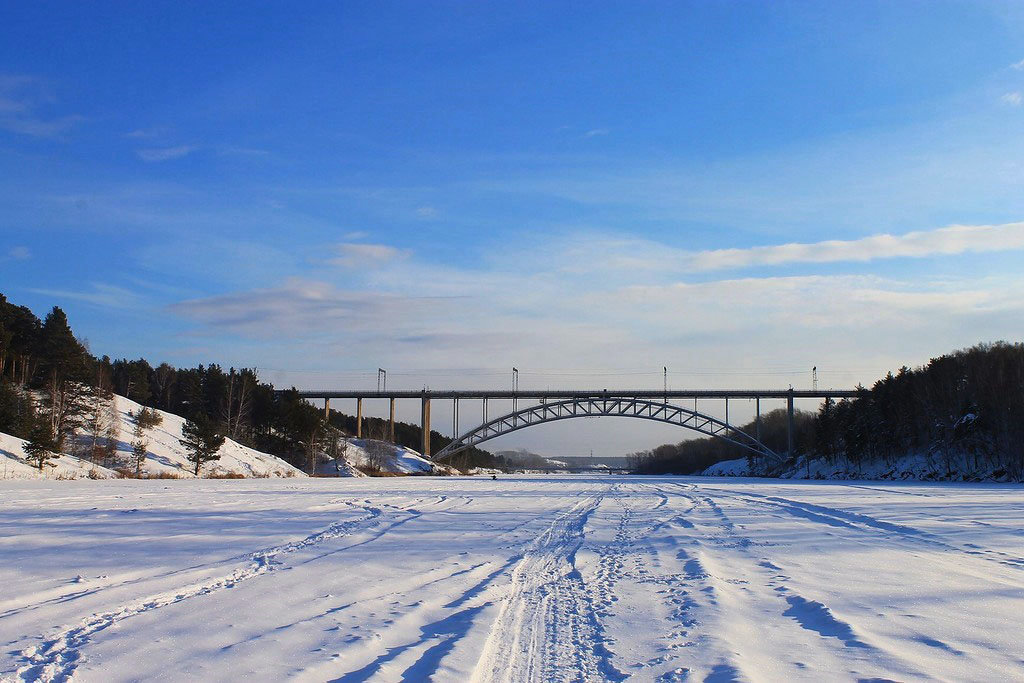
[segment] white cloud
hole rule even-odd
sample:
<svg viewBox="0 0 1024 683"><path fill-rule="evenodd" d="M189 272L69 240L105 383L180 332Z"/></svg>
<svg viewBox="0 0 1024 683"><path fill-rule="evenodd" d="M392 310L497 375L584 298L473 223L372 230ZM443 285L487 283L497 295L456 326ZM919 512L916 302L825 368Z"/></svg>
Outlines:
<svg viewBox="0 0 1024 683"><path fill-rule="evenodd" d="M853 240L830 240L813 243L792 243L779 245L699 251L695 252L677 249L660 243L633 238L597 237L576 237L567 252L563 268L570 272L586 272L598 269L646 271L697 272L805 263L863 262L883 259L910 258L1017 250L1024 248L1024 222L995 225L957 225L926 231L915 231L900 235L880 234Z"/></svg>
<svg viewBox="0 0 1024 683"><path fill-rule="evenodd" d="M223 146L218 149L218 152L222 155L229 155L247 157L262 157L267 156L271 153L268 150L256 148L235 146Z"/></svg>
<svg viewBox="0 0 1024 683"><path fill-rule="evenodd" d="M1001 96L1000 101L1011 106L1020 106L1024 101L1024 97L1021 92L1014 91L1016 92L1009 92Z"/></svg>
<svg viewBox="0 0 1024 683"><path fill-rule="evenodd" d="M137 151L139 158L147 162L159 162L181 158L186 156L199 148L193 145L182 145L174 147L142 149Z"/></svg>
<svg viewBox="0 0 1024 683"><path fill-rule="evenodd" d="M606 128L595 128L587 131L584 135L584 137L591 138L589 137L604 136L610 134L610 130Z"/></svg>
<svg viewBox="0 0 1024 683"><path fill-rule="evenodd" d="M1017 70L1024 70L1024 59L1021 60L1011 65L1011 68Z"/></svg>
<svg viewBox="0 0 1024 683"><path fill-rule="evenodd" d="M83 301L101 306L113 308L129 308L137 305L141 297L135 292L118 286L101 283L90 283L92 291L76 290L30 289L31 292L57 298L65 298Z"/></svg>
<svg viewBox="0 0 1024 683"><path fill-rule="evenodd" d="M165 134L167 131L167 127L157 126L155 127L131 130L125 137L136 139L148 139L158 137Z"/></svg>
<svg viewBox="0 0 1024 683"><path fill-rule="evenodd" d="M8 250L8 257L13 260L28 260L31 256L31 252L29 248L25 246L14 246Z"/></svg>
<svg viewBox="0 0 1024 683"><path fill-rule="evenodd" d="M882 234L849 241L833 240L811 243L795 243L773 246L703 251L692 255L687 269L699 271L794 263L822 263L848 261L859 262L891 258L917 258L940 255L952 255L973 252L997 252L1024 248L1024 222L1007 224L968 226L956 225L929 231L918 231L897 235Z"/></svg>
<svg viewBox="0 0 1024 683"><path fill-rule="evenodd" d="M85 119L78 115L66 115L54 117L46 117L37 113L40 108L56 101L48 85L40 79L25 75L0 75L0 129L28 136L53 138L57 137Z"/></svg>
<svg viewBox="0 0 1024 683"><path fill-rule="evenodd" d="M394 260L408 256L409 252L389 245L345 242L337 245L338 257L329 260L330 264L354 268L375 268Z"/></svg>
<svg viewBox="0 0 1024 683"><path fill-rule="evenodd" d="M421 206L416 209L416 214L421 218L429 219L436 218L439 212L435 207L431 206Z"/></svg>
<svg viewBox="0 0 1024 683"><path fill-rule="evenodd" d="M214 327L261 337L297 338L319 333L335 335L342 329L346 335L356 335L369 331L385 332L396 337L415 320L429 315L437 298L393 295L387 293L338 289L329 283L291 277L278 287L243 291L217 296L184 301L171 306L171 311Z"/></svg>

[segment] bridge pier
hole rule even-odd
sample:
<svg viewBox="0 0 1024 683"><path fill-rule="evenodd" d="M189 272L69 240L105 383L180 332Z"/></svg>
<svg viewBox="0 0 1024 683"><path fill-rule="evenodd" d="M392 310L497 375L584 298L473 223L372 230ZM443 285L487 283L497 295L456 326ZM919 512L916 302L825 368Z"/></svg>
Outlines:
<svg viewBox="0 0 1024 683"><path fill-rule="evenodd" d="M459 409L458 398L453 399L453 428L452 430L453 434L452 438L457 439L459 434L458 429L458 415Z"/></svg>
<svg viewBox="0 0 1024 683"><path fill-rule="evenodd" d="M389 441L394 444L395 441L395 405L396 399L392 397L390 400L389 434Z"/></svg>
<svg viewBox="0 0 1024 683"><path fill-rule="evenodd" d="M363 416L362 404L363 398L357 398L357 405L356 428L356 438L362 438L362 414Z"/></svg>
<svg viewBox="0 0 1024 683"><path fill-rule="evenodd" d="M755 410L756 414L755 423L755 438L760 442L761 434L761 425L760 402L760 396L755 399Z"/></svg>
<svg viewBox="0 0 1024 683"><path fill-rule="evenodd" d="M790 389L787 396L787 457L791 457L794 455L793 450L794 406L794 397L793 390Z"/></svg>
<svg viewBox="0 0 1024 683"><path fill-rule="evenodd" d="M421 399L421 423L422 437L421 454L426 457L430 457L430 398L424 395Z"/></svg>

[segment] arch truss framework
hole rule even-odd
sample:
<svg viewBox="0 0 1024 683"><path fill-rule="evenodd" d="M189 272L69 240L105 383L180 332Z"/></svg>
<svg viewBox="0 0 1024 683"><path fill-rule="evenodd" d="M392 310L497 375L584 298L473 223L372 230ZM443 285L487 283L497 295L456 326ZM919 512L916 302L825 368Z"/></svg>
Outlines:
<svg viewBox="0 0 1024 683"><path fill-rule="evenodd" d="M499 436L539 424L575 418L606 416L629 417L668 423L725 440L758 455L781 462L782 457L767 447L758 439L717 418L668 403L632 397L599 396L595 397L578 397L530 406L489 421L463 434L451 442L433 457L436 461Z"/></svg>

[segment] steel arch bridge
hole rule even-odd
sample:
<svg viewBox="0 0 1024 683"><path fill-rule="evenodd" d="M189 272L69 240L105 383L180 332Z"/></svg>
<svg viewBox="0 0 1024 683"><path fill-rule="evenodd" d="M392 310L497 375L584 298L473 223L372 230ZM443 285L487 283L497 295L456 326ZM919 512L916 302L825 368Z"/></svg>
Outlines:
<svg viewBox="0 0 1024 683"><path fill-rule="evenodd" d="M659 402L638 397L594 396L579 396L553 402L529 406L489 421L462 434L436 454L433 459L440 460L494 438L535 425L569 419L602 416L630 417L668 423L725 440L758 455L780 462L782 458L758 439L717 418L665 402Z"/></svg>

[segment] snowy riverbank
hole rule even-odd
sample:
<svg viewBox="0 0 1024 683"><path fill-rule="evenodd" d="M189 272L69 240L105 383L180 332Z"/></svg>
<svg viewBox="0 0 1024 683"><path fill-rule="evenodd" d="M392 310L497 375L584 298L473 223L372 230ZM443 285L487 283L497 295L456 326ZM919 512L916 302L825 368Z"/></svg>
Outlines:
<svg viewBox="0 0 1024 683"><path fill-rule="evenodd" d="M798 457L795 463L771 473L771 478L784 479L905 481L942 482L989 482L1008 483L1016 481L1005 468L997 465L982 464L970 456L957 453L948 457L932 454L914 454L886 461L855 463L841 457L832 463L822 459L809 459L804 456ZM758 470L752 475L746 457L717 463L702 472L703 476L757 476L763 474Z"/></svg>

